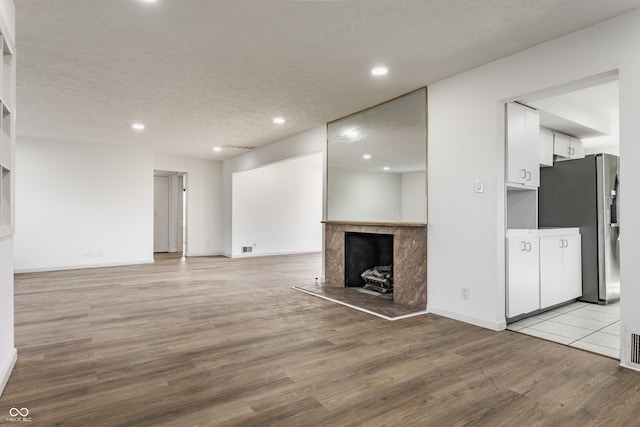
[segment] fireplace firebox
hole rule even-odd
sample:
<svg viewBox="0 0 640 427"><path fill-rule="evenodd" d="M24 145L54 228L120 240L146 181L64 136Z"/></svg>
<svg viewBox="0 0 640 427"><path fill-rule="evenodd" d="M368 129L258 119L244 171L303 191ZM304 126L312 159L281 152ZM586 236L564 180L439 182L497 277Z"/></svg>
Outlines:
<svg viewBox="0 0 640 427"><path fill-rule="evenodd" d="M374 267L382 267L382 270L388 267L392 270L393 266L393 250L394 246L393 241L394 236L391 234L383 234L352 232L345 232L345 287L363 287L367 284L361 275L368 270L374 269Z"/></svg>

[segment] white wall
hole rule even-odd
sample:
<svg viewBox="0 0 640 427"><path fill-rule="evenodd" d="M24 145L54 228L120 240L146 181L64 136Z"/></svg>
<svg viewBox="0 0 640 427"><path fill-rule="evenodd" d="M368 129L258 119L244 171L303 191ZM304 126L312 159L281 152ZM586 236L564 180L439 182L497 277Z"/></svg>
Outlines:
<svg viewBox="0 0 640 427"><path fill-rule="evenodd" d="M241 252L242 246L252 246L252 255L269 255L291 253L318 252L322 250L323 152L312 155L276 163L248 171L233 173L232 240L232 256L246 255Z"/></svg>
<svg viewBox="0 0 640 427"><path fill-rule="evenodd" d="M326 153L326 125L322 125L307 131L303 132L254 150L242 155L224 161L222 168L222 200L221 204L223 208L222 219L223 245L223 255L232 256L232 210L233 190L232 185L234 173L254 169L271 163L317 153Z"/></svg>
<svg viewBox="0 0 640 427"><path fill-rule="evenodd" d="M426 222L426 172L414 172L401 174L401 221L406 222Z"/></svg>
<svg viewBox="0 0 640 427"><path fill-rule="evenodd" d="M14 315L13 260L13 237L9 236L10 237L0 238L0 394L1 394L8 379L16 359L16 351L14 345Z"/></svg>
<svg viewBox="0 0 640 427"><path fill-rule="evenodd" d="M222 215L223 211L221 204L222 194L222 166L220 162L170 154L155 151L154 160L154 169L157 170L187 173L187 239L186 256L220 255L223 251Z"/></svg>
<svg viewBox="0 0 640 427"><path fill-rule="evenodd" d="M333 168L329 168L328 172L327 203L327 218L331 220L346 220L384 222L397 222L401 220L402 196L401 175L396 173L370 172Z"/></svg>
<svg viewBox="0 0 640 427"><path fill-rule="evenodd" d="M400 174L380 172L368 172L335 168L330 168L328 172L329 176L327 190L327 219L334 220L369 221L378 222L425 222L426 216L425 196L426 192L425 172L417 172Z"/></svg>
<svg viewBox="0 0 640 427"><path fill-rule="evenodd" d="M103 144L80 143L24 138L18 138L16 146L16 198L15 271L38 271L153 262L153 153L145 149Z"/></svg>
<svg viewBox="0 0 640 427"><path fill-rule="evenodd" d="M16 360L17 354L14 345L14 282L13 278L14 264L14 236L0 237L0 396L8 380ZM15 46L15 9L13 0L0 0L0 26L4 35L8 37L11 46ZM11 98L15 100L15 83L11 89ZM11 72L15 77L15 67Z"/></svg>
<svg viewBox="0 0 640 427"><path fill-rule="evenodd" d="M636 53L640 42L640 10L631 13L496 61L429 86L428 247L428 307L430 311L495 329L504 328L505 315L504 192L504 137L502 111L502 101L614 70L619 70L620 96L620 127L621 181L624 188L640 188L640 144L640 68L640 56ZM622 287L621 314L622 327L640 330L640 311L633 308L640 303L640 270L634 267L634 250L640 243L640 191L626 191L621 207L621 278ZM473 192L473 179L484 179L486 192L478 194ZM460 286L470 288L470 299L465 301L460 298Z"/></svg>

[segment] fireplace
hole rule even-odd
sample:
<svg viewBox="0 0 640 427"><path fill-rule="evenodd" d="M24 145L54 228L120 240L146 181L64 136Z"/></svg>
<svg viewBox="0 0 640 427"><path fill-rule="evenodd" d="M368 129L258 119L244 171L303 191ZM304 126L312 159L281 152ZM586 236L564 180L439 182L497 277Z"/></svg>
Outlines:
<svg viewBox="0 0 640 427"><path fill-rule="evenodd" d="M359 286L364 287L363 280L360 276L365 269L386 264L392 264L393 288L392 299L394 303L423 308L426 307L426 224L396 223L391 224L381 223L359 223L335 221L325 221L325 263L324 267L325 277L324 286L328 288L340 288ZM366 253L370 250L383 257L370 260L354 269L350 267L347 274L347 266L350 262L348 252L353 252L351 239L355 237L357 246L361 238L366 241L369 237L373 237L375 243L368 243L365 247L373 246L377 249L356 250L356 254ZM389 242L391 249L378 249Z"/></svg>
<svg viewBox="0 0 640 427"><path fill-rule="evenodd" d="M383 234L352 232L345 232L345 287L370 287L374 290L383 293L391 292L392 288L393 250L393 234Z"/></svg>

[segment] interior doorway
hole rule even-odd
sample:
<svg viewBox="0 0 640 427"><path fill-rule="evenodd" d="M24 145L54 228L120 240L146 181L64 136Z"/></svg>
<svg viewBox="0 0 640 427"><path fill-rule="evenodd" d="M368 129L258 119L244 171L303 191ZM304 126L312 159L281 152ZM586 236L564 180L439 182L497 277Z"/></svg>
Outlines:
<svg viewBox="0 0 640 427"><path fill-rule="evenodd" d="M513 100L511 110L507 109L506 126L507 168L512 167L513 155L519 148L511 143L517 139L526 140L527 131L515 132L509 127L509 111L521 111L524 117L535 117L537 124L534 128L539 147L533 149L535 159L518 167L536 180L521 182L506 177L506 261L507 271L506 308L508 329L616 358L620 355L620 315L619 244L620 226L618 222L619 174L619 101L617 73L612 72L540 93L526 95ZM511 125L518 124L517 120L511 120Z"/></svg>
<svg viewBox="0 0 640 427"><path fill-rule="evenodd" d="M186 208L187 174L182 172L154 171L154 253L179 253L186 255L187 240Z"/></svg>
<svg viewBox="0 0 640 427"><path fill-rule="evenodd" d="M170 201L170 177L165 175L156 175L154 178L154 253L163 252L169 252L169 223Z"/></svg>

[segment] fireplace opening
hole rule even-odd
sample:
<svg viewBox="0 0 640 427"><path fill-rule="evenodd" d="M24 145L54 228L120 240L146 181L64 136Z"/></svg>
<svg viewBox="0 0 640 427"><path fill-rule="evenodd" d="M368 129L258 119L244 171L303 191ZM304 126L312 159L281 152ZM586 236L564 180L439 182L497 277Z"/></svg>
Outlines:
<svg viewBox="0 0 640 427"><path fill-rule="evenodd" d="M393 289L393 235L388 234L345 232L345 287L360 287L384 294L392 293Z"/></svg>

